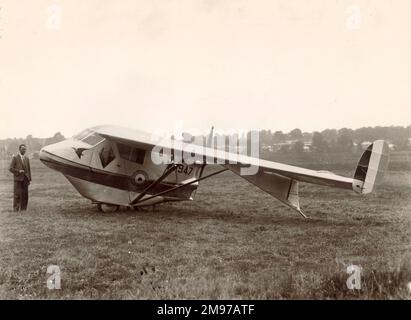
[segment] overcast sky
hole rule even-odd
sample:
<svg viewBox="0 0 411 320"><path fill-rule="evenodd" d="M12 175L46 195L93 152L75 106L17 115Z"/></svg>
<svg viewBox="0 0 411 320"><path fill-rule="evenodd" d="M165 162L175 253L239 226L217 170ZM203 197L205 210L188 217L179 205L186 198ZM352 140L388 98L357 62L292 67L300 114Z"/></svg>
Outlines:
<svg viewBox="0 0 411 320"><path fill-rule="evenodd" d="M188 129L207 130L212 125L218 128L259 128L288 131L296 127L309 131L331 128L411 124L411 0L266 0L158 0L154 1L74 0L62 1L0 0L0 138L33 136L46 137L60 131L67 137L89 126L100 124L116 124L151 131L172 128L176 120Z"/></svg>

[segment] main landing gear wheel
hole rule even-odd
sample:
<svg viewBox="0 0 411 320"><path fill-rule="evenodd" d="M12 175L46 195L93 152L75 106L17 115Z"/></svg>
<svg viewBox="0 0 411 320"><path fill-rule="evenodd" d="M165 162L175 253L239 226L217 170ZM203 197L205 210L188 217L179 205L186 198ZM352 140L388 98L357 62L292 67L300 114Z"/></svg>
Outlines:
<svg viewBox="0 0 411 320"><path fill-rule="evenodd" d="M97 207L100 212L109 213L113 213L118 211L119 209L119 205L108 204L100 203L102 204L97 204Z"/></svg>

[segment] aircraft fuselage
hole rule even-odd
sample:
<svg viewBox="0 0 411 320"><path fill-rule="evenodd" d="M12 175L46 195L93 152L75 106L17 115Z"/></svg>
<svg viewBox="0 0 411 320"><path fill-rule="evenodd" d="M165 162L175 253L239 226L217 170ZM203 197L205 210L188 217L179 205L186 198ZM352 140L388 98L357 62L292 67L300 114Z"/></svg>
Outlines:
<svg viewBox="0 0 411 320"><path fill-rule="evenodd" d="M89 199L95 203L99 203L128 206L145 206L170 201L192 200L198 185L198 181L183 188L178 188L163 195L152 197L169 189L183 184L200 176L203 166L194 164L189 166L181 163L177 169L160 181L156 182L164 173L167 168L167 164L154 164L151 159L151 151L112 141L97 134L91 128L69 139L44 147L40 152L40 159L47 166L62 173L82 196ZM149 187L149 191L142 196L138 196ZM141 197L137 204L132 201ZM151 199L142 201L147 198Z"/></svg>

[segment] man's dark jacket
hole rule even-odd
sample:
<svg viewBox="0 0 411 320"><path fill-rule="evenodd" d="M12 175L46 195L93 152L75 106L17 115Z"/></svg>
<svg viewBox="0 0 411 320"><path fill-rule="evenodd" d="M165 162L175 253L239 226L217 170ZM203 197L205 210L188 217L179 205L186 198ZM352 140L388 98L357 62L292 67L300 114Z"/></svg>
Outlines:
<svg viewBox="0 0 411 320"><path fill-rule="evenodd" d="M29 160L27 156L24 156L24 164L23 162L20 155L18 154L19 155L14 155L11 162L9 170L13 173L15 182L16 181L23 181L25 176L27 177L28 181L31 181L31 173ZM20 172L20 170L24 170L24 172Z"/></svg>

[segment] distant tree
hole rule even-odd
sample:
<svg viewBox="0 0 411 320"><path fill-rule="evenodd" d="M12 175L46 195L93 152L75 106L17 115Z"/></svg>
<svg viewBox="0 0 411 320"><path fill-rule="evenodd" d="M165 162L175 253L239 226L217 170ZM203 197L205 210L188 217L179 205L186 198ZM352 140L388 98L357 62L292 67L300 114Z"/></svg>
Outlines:
<svg viewBox="0 0 411 320"><path fill-rule="evenodd" d="M326 129L321 132L324 138L327 142L336 141L338 136L338 131L335 129Z"/></svg>
<svg viewBox="0 0 411 320"><path fill-rule="evenodd" d="M384 139L388 139L386 138L390 136L389 135L390 128L388 127L384 127L378 126L369 130L370 132L371 139L370 140ZM371 133L372 131L372 135Z"/></svg>
<svg viewBox="0 0 411 320"><path fill-rule="evenodd" d="M347 128L343 128L338 130L338 135L341 136L339 135L344 135L352 139L353 139L354 135L354 130Z"/></svg>
<svg viewBox="0 0 411 320"><path fill-rule="evenodd" d="M273 141L274 143L278 143L285 142L286 140L286 135L281 131L276 131L273 136Z"/></svg>
<svg viewBox="0 0 411 320"><path fill-rule="evenodd" d="M45 145L48 145L59 142L64 140L66 138L59 132L58 132L51 138L47 138L45 142Z"/></svg>
<svg viewBox="0 0 411 320"><path fill-rule="evenodd" d="M292 144L291 149L292 152L298 154L300 154L304 152L304 143L300 140L298 140Z"/></svg>
<svg viewBox="0 0 411 320"><path fill-rule="evenodd" d="M354 151L358 153L362 153L364 151L361 144L363 142L357 142L357 144L355 148L354 147Z"/></svg>
<svg viewBox="0 0 411 320"><path fill-rule="evenodd" d="M34 138L32 135L28 135L25 140L27 145L28 151L29 152L39 151L42 147L42 146L38 138Z"/></svg>
<svg viewBox="0 0 411 320"><path fill-rule="evenodd" d="M389 128L390 138L391 142L396 146L396 150L405 150L407 149L409 136L408 135L407 128L401 127L391 127Z"/></svg>
<svg viewBox="0 0 411 320"><path fill-rule="evenodd" d="M301 140L303 139L303 135L301 130L298 128L291 130L289 134L288 134L290 138L290 139L295 140Z"/></svg>
<svg viewBox="0 0 411 320"><path fill-rule="evenodd" d="M395 149L398 150L407 150L408 148L408 146L409 140L405 138L395 138L397 139L393 139L392 142L395 145Z"/></svg>
<svg viewBox="0 0 411 320"><path fill-rule="evenodd" d="M322 131L321 132L321 133L323 136L328 145L329 149L334 150L337 143L338 133L339 132L335 129L326 129Z"/></svg>
<svg viewBox="0 0 411 320"><path fill-rule="evenodd" d="M312 140L312 136L313 134L309 132L304 132L303 135L303 141L307 142L311 142Z"/></svg>
<svg viewBox="0 0 411 320"><path fill-rule="evenodd" d="M271 131L272 130L261 130L259 133L260 144L263 145L272 145L273 141L273 137Z"/></svg>
<svg viewBox="0 0 411 320"><path fill-rule="evenodd" d="M355 139L358 141L373 141L375 137L374 133L371 127L361 127L363 128L356 129L355 132Z"/></svg>
<svg viewBox="0 0 411 320"><path fill-rule="evenodd" d="M353 150L353 130L345 128L338 130L338 135L336 143L336 150L340 152L352 152Z"/></svg>
<svg viewBox="0 0 411 320"><path fill-rule="evenodd" d="M288 145L282 145L279 150L279 153L289 153L290 151L290 146Z"/></svg>
<svg viewBox="0 0 411 320"><path fill-rule="evenodd" d="M328 150L328 145L322 134L319 132L315 132L313 133L312 144L312 149L315 151L320 152L324 152Z"/></svg>
<svg viewBox="0 0 411 320"><path fill-rule="evenodd" d="M337 146L338 131L335 129L326 129L321 132L328 145L328 149L333 151L337 149L336 144Z"/></svg>
<svg viewBox="0 0 411 320"><path fill-rule="evenodd" d="M21 143L25 143L21 140L23 139L14 139L10 141L7 146L7 152L11 154L17 154L19 151L19 146Z"/></svg>

